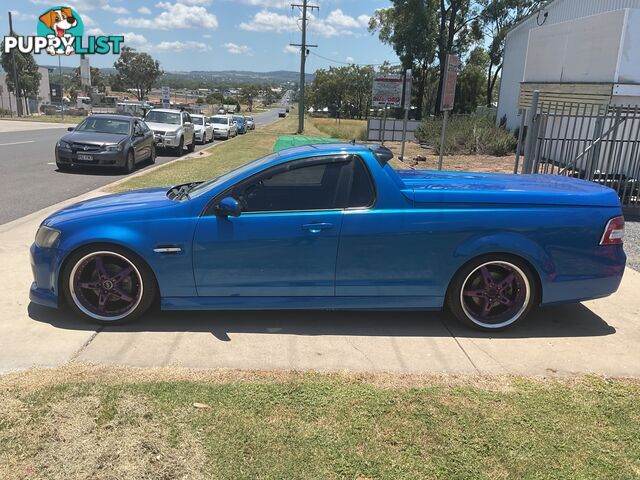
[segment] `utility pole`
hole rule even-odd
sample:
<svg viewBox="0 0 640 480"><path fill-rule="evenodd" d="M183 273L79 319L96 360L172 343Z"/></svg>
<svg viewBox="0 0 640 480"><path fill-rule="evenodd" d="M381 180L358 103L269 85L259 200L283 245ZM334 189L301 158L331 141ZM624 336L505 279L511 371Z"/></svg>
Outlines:
<svg viewBox="0 0 640 480"><path fill-rule="evenodd" d="M292 8L300 8L302 12L302 22L301 29L302 31L301 44L289 44L292 46L300 47L301 55L300 71L298 111L299 119L298 133L302 134L304 130L304 116L305 108L304 104L305 82L305 69L306 57L308 53L308 48L313 47L317 47L317 45L311 45L306 43L307 11L309 8L313 13L313 10L319 11L319 6L309 5L307 0L303 0L303 4L291 4Z"/></svg>
<svg viewBox="0 0 640 480"><path fill-rule="evenodd" d="M20 88L18 82L17 70L14 49L11 52L11 59L13 74L14 91L14 95L16 102L16 107L17 115L20 116L22 115L22 106L21 101L19 95ZM12 36L14 35L12 24L12 15L11 11L8 12L9 22L9 35Z"/></svg>

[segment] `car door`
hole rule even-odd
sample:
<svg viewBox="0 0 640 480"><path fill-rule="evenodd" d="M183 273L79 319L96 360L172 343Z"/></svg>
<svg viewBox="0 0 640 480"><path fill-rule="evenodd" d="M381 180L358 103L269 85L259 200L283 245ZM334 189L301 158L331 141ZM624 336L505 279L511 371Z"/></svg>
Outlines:
<svg viewBox="0 0 640 480"><path fill-rule="evenodd" d="M148 143L145 139L145 134L140 122L135 119L133 129L132 143L134 150L135 158L137 162L143 159L148 158L149 154L148 149Z"/></svg>
<svg viewBox="0 0 640 480"><path fill-rule="evenodd" d="M193 243L195 279L199 296L269 296L273 297L310 296L333 296L335 292L335 266L345 198L344 168L348 161L347 157L328 157L324 156L293 161L269 169L237 184L216 197L198 223ZM224 197L234 197L243 208L240 216L227 218L214 215L213 208Z"/></svg>

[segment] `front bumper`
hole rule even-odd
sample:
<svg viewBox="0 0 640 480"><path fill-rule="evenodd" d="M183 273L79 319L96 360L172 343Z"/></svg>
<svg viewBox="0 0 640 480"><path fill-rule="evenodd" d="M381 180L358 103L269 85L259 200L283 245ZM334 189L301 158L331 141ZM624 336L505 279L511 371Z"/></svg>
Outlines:
<svg viewBox="0 0 640 480"><path fill-rule="evenodd" d="M93 151L83 152L85 151L77 151L56 147L55 152L56 163L71 166L95 166L118 167L124 167L126 160L123 149L123 151L115 152ZM87 155L91 157L91 159L80 159L77 155Z"/></svg>
<svg viewBox="0 0 640 480"><path fill-rule="evenodd" d="M154 138L155 144L157 148L171 148L179 146L180 140L180 136L168 136L164 135L154 134Z"/></svg>
<svg viewBox="0 0 640 480"><path fill-rule="evenodd" d="M30 259L31 267L34 279L30 289L29 297L32 302L45 306L57 308L59 305L59 295L57 278L62 260L62 252L54 248L41 248L33 244L30 249Z"/></svg>

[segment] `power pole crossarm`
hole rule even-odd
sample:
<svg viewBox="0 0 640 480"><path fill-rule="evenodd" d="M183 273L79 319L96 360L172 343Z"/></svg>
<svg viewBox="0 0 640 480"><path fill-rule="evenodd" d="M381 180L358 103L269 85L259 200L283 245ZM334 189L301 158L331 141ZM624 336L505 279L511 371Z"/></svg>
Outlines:
<svg viewBox="0 0 640 480"><path fill-rule="evenodd" d="M292 8L300 8L302 11L302 23L301 27L302 33L300 44L292 44L292 46L299 46L301 53L300 78L299 83L299 93L298 110L299 120L298 133L301 134L304 132L304 117L305 107L304 103L305 87L305 68L307 49L311 47L317 47L317 45L308 45L306 42L307 14L308 9L319 11L319 6L308 5L307 0L303 0L303 4L291 4Z"/></svg>

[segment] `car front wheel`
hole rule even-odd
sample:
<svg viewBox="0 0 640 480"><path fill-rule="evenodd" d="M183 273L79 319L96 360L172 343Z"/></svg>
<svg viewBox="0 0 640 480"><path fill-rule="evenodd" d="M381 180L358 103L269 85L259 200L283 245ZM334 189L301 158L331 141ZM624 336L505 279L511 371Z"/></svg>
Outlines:
<svg viewBox="0 0 640 480"><path fill-rule="evenodd" d="M181 137L179 143L179 144L175 149L176 156L178 156L179 157L183 155L184 145L184 137Z"/></svg>
<svg viewBox="0 0 640 480"><path fill-rule="evenodd" d="M132 172L135 168L135 160L133 151L130 150L127 155L125 162L124 171L128 174Z"/></svg>
<svg viewBox="0 0 640 480"><path fill-rule="evenodd" d="M498 331L506 328L525 318L537 301L538 297L536 278L531 268L521 259L508 255L488 255L477 259L464 266L455 276L450 286L447 297L447 305L458 320L467 325L483 331Z"/></svg>
<svg viewBox="0 0 640 480"><path fill-rule="evenodd" d="M195 134L194 134L191 142L188 146L187 149L189 153L191 153L195 151L196 141Z"/></svg>
<svg viewBox="0 0 640 480"><path fill-rule="evenodd" d="M67 303L75 313L94 322L106 325L122 324L138 317L147 311L152 304L157 292L153 275L148 266L135 255L116 246L90 247L82 249L72 254L63 271L63 292Z"/></svg>

